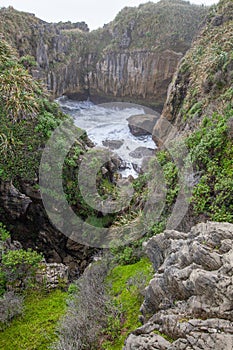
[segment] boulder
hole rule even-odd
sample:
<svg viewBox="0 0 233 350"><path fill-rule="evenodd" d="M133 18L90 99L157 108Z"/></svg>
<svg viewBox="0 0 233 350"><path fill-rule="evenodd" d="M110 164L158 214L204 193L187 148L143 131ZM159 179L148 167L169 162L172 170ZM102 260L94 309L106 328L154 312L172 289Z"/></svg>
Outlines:
<svg viewBox="0 0 233 350"><path fill-rule="evenodd" d="M1 180L0 185L0 189L2 205L4 206L6 211L13 219L17 219L21 217L26 213L29 206L32 202L32 201L29 197L24 194L20 193L14 186L11 182L2 182Z"/></svg>
<svg viewBox="0 0 233 350"><path fill-rule="evenodd" d="M141 319L144 325L132 333L126 340L124 350L138 349L143 350L151 349L172 350L180 349L191 350L233 350L233 344L233 224L208 222L199 224L191 229L190 233L185 233L172 230L167 230L149 240L144 246L153 263L156 272L154 276L146 290L146 296L141 309L142 314Z"/></svg>
<svg viewBox="0 0 233 350"><path fill-rule="evenodd" d="M124 140L105 140L101 142L103 143L102 144L106 147L111 148L109 149L113 150L121 148L121 147L124 143Z"/></svg>
<svg viewBox="0 0 233 350"><path fill-rule="evenodd" d="M133 151L130 153L128 154L132 157L136 159L140 159L146 157L150 157L154 155L154 151L155 150L144 147L139 147L137 148Z"/></svg>
<svg viewBox="0 0 233 350"><path fill-rule="evenodd" d="M135 115L131 116L127 119L128 121L128 125L131 133L135 136L141 136L148 135L152 135L153 129L158 119L158 116L149 114L143 114L141 115Z"/></svg>

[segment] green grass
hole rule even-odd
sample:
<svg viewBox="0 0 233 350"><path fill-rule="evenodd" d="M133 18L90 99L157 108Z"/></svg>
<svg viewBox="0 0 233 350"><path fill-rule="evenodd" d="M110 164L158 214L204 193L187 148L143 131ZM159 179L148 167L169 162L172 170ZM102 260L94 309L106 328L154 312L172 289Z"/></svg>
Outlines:
<svg viewBox="0 0 233 350"><path fill-rule="evenodd" d="M144 298L138 289L144 289L153 276L153 270L150 260L143 258L138 262L131 265L119 265L113 269L107 279L107 281L111 286L111 292L115 299L116 303L119 307L122 313L121 317L122 321L116 337L111 341L106 341L103 345L103 349L110 350L117 350L122 349L125 340L128 334L141 325L138 320L139 310ZM132 285L130 282L132 279Z"/></svg>
<svg viewBox="0 0 233 350"><path fill-rule="evenodd" d="M64 314L66 302L65 304L67 293L63 292L59 289L48 294L41 294L34 292L25 298L25 306L23 315L13 320L9 327L0 333L0 349L9 350L40 350L49 349L49 347L56 339L55 329L59 318Z"/></svg>

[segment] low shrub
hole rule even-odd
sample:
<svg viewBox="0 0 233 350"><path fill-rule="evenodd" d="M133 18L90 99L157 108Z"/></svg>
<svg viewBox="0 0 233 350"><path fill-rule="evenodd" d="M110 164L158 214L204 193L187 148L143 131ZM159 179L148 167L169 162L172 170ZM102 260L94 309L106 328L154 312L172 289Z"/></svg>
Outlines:
<svg viewBox="0 0 233 350"><path fill-rule="evenodd" d="M16 316L22 313L23 309L23 297L19 295L17 295L13 292L6 292L0 299L0 328L1 330L2 326L10 321Z"/></svg>
<svg viewBox="0 0 233 350"><path fill-rule="evenodd" d="M33 287L36 282L35 277L39 265L43 258L43 255L31 250L31 249L26 250L22 249L16 249L12 243L11 245L11 238L9 233L5 226L0 222L0 296L4 294L7 291L15 291L19 290L21 292L27 288Z"/></svg>
<svg viewBox="0 0 233 350"><path fill-rule="evenodd" d="M98 345L98 340L104 330L108 325L110 319L114 320L116 317L117 311L111 299L106 290L105 280L108 270L108 265L106 261L100 261L88 267L82 276L76 283L76 287L72 284L72 292L68 302L68 309L67 313L61 322L58 329L59 337L58 342L54 344L53 349L60 350L66 349L67 350L89 350L96 349Z"/></svg>
<svg viewBox="0 0 233 350"><path fill-rule="evenodd" d="M7 288L19 289L24 289L33 286L37 269L38 269L39 265L43 258L43 256L32 250L26 250L21 249L17 250L10 250L3 254L1 263L0 268L5 277L6 283Z"/></svg>

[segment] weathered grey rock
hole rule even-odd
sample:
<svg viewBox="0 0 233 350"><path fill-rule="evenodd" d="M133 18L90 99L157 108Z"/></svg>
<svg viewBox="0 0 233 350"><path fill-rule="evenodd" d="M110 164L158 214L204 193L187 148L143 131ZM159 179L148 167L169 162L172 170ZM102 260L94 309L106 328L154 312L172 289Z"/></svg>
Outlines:
<svg viewBox="0 0 233 350"><path fill-rule="evenodd" d="M223 15L219 16L217 16L213 18L212 23L213 26L219 26L223 24L223 19L224 21Z"/></svg>
<svg viewBox="0 0 233 350"><path fill-rule="evenodd" d="M106 147L109 147L111 150L118 149L124 144L124 140L104 140L103 142L102 140L102 144Z"/></svg>
<svg viewBox="0 0 233 350"><path fill-rule="evenodd" d="M25 193L28 197L32 199L36 199L40 200L41 199L41 195L40 191L39 186L34 183L36 183L38 182L38 178L37 180L36 178L34 182L23 182L22 180L20 185L21 185L23 193Z"/></svg>
<svg viewBox="0 0 233 350"><path fill-rule="evenodd" d="M170 345L170 343L161 336L152 332L151 333L144 335L143 333L140 337L136 335L132 334L128 337L127 343L128 343L127 347L125 347L125 349L130 350L137 350L135 349L142 350L148 349L153 350L158 350L156 349L167 350Z"/></svg>
<svg viewBox="0 0 233 350"><path fill-rule="evenodd" d="M5 209L12 218L15 219L22 217L26 212L32 200L24 194L20 193L14 186L11 182L0 182L0 190L2 203L5 208Z"/></svg>
<svg viewBox="0 0 233 350"><path fill-rule="evenodd" d="M152 349L181 350L179 349L200 350L212 349L219 350L233 350L233 344L233 225L228 223L206 222L193 227L189 233L184 233L172 230L168 230L150 239L145 245L146 250L153 263L156 272L154 276L146 290L146 296L141 310L145 324L130 335L126 341L124 350L137 349L143 350ZM162 334L173 340L172 344L166 340L162 344L161 339ZM148 320L148 315L152 315Z"/></svg>
<svg viewBox="0 0 233 350"><path fill-rule="evenodd" d="M42 263L39 269L38 270L36 278L37 282L45 284L48 289L52 289L57 287L60 285L64 286L63 285L68 283L68 268L66 265L59 263Z"/></svg>
<svg viewBox="0 0 233 350"><path fill-rule="evenodd" d="M156 115L144 114L142 115L135 115L128 118L128 124L130 131L134 136L138 136L151 135L153 131L153 129L159 117L159 115Z"/></svg>
<svg viewBox="0 0 233 350"><path fill-rule="evenodd" d="M135 158L140 159L144 157L154 156L152 155L154 155L154 151L155 150L144 147L139 147L137 148L129 154L131 157Z"/></svg>

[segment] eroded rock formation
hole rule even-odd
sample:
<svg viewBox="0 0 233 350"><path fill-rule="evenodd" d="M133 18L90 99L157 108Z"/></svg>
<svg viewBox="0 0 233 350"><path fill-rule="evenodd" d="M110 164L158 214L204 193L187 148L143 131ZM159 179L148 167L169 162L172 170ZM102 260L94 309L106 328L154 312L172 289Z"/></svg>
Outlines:
<svg viewBox="0 0 233 350"><path fill-rule="evenodd" d="M150 239L145 246L147 253L152 261L156 272L147 289L145 300L141 308L144 324L130 335L126 341L124 350L138 349L143 350L153 349L160 350L173 350L177 349L194 350L232 350L233 344L233 224L208 222L199 224L191 229L190 233L185 233L171 230L165 232ZM148 314L153 316L148 319Z"/></svg>
<svg viewBox="0 0 233 350"><path fill-rule="evenodd" d="M138 101L142 104L144 100L147 105L155 106L160 110L165 100L167 88L170 82L179 62L183 55L181 52L176 52L172 50L166 50L161 52L144 49L143 50L120 52L112 52L102 56L102 58L97 62L95 71L89 73L89 81L91 89L91 93L96 94L110 96L114 98L124 98L127 100Z"/></svg>

